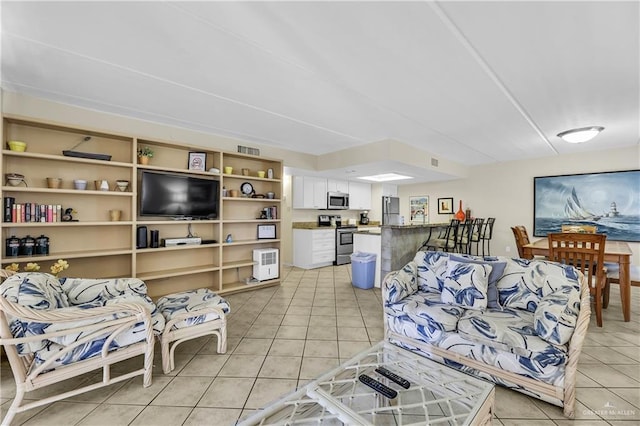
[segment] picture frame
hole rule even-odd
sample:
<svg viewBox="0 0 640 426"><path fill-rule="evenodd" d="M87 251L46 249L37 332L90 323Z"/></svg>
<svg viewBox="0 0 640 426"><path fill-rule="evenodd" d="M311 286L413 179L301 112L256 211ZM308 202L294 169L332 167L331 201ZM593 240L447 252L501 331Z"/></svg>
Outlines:
<svg viewBox="0 0 640 426"><path fill-rule="evenodd" d="M415 224L424 224L429 223L429 196L409 196L410 204L410 223Z"/></svg>
<svg viewBox="0 0 640 426"><path fill-rule="evenodd" d="M206 152L189 152L188 161L188 170L206 171Z"/></svg>
<svg viewBox="0 0 640 426"><path fill-rule="evenodd" d="M276 239L276 225L274 224L261 224L257 225L257 237L259 240L266 239Z"/></svg>
<svg viewBox="0 0 640 426"><path fill-rule="evenodd" d="M640 170L619 171L534 177L534 217L533 235L537 237L546 237L549 233L560 232L563 224L584 225L595 225L598 233L605 233L608 241L640 242Z"/></svg>
<svg viewBox="0 0 640 426"><path fill-rule="evenodd" d="M438 214L454 214L453 207L453 199L452 197L448 197L446 198L438 198Z"/></svg>

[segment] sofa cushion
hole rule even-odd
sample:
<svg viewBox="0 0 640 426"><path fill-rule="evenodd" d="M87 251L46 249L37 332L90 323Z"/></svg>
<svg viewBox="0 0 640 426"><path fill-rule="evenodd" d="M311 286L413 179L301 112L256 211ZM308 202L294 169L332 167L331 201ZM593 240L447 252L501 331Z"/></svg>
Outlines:
<svg viewBox="0 0 640 426"><path fill-rule="evenodd" d="M503 276L497 281L497 285L500 303L503 307L518 308L534 313L542 297L566 285L574 285L579 286L577 273L574 268L550 261L519 259L508 259Z"/></svg>
<svg viewBox="0 0 640 426"><path fill-rule="evenodd" d="M464 309L441 302L439 293L420 291L409 296L394 304L385 304L385 313L389 316L395 317L400 321L412 322L419 325L425 329L423 333L426 338L433 338L441 332L456 331L458 320L463 313Z"/></svg>
<svg viewBox="0 0 640 426"><path fill-rule="evenodd" d="M410 295L415 293L418 289L417 276L417 266L415 262L410 262L400 270L396 272L392 279L389 280L384 283L385 299L390 303L395 303Z"/></svg>
<svg viewBox="0 0 640 426"><path fill-rule="evenodd" d="M165 320L150 297L147 296L147 288L145 282L137 278L101 279L77 278L61 278L62 287L67 294L72 305L86 304L91 303L98 303L104 306L121 302L136 302L145 305L151 314L154 333L159 336L164 330Z"/></svg>
<svg viewBox="0 0 640 426"><path fill-rule="evenodd" d="M441 292L444 284L444 272L446 271L448 258L449 257L448 253L429 251L418 251L414 258L414 261L417 265L418 286L421 291Z"/></svg>
<svg viewBox="0 0 640 426"><path fill-rule="evenodd" d="M469 339L495 349L513 353L526 358L533 358L539 353L546 353L553 357L561 357L563 361L566 354L566 347L551 344L539 337L533 327L533 318L534 314L524 310L505 308L500 310L496 309L490 309L484 312L468 310L463 314L458 323L458 333ZM549 362L556 363L555 359Z"/></svg>
<svg viewBox="0 0 640 426"><path fill-rule="evenodd" d="M69 301L57 278L50 274L37 272L26 272L12 275L5 280L0 286L0 294L10 302L36 310L49 310L69 307ZM43 333L42 328L47 324L26 322L15 318L11 320L10 327L12 335L17 338L26 337ZM35 341L17 345L17 349L20 354L35 352L41 349L46 345L46 341Z"/></svg>
<svg viewBox="0 0 640 426"><path fill-rule="evenodd" d="M449 259L447 268L444 277L444 286L441 295L442 302L471 309L485 309L487 306L487 294L488 278L492 268L490 265L454 261Z"/></svg>
<svg viewBox="0 0 640 426"><path fill-rule="evenodd" d="M573 286L565 286L560 289L553 292L543 297L538 305L534 315L534 328L536 332L541 338L550 343L561 345L568 343L574 331L576 325L580 307L580 289Z"/></svg>
<svg viewBox="0 0 640 426"><path fill-rule="evenodd" d="M498 298L498 292L496 284L498 279L502 277L507 264L505 260L494 257L487 256L483 258L462 254L450 254L449 259L454 261L471 263L488 264L492 266L492 269L488 279L487 296L487 307L492 308L497 308L501 307Z"/></svg>

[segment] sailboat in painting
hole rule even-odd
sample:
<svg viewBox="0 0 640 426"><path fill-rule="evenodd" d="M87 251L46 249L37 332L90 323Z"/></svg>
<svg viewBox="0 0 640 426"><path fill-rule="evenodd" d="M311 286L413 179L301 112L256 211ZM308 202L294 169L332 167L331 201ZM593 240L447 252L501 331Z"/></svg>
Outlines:
<svg viewBox="0 0 640 426"><path fill-rule="evenodd" d="M569 221L582 222L593 222L598 221L601 217L594 214L585 209L581 204L576 192L575 187L573 187L571 194L567 199L565 206L564 211L566 217Z"/></svg>

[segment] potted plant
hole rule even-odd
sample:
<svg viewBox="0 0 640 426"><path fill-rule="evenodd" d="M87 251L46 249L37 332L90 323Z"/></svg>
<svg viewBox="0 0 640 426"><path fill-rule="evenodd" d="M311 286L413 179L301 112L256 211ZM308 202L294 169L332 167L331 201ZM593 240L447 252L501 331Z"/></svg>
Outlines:
<svg viewBox="0 0 640 426"><path fill-rule="evenodd" d="M140 164L145 165L149 163L149 158L153 158L154 152L150 147L146 146L144 147L138 148L138 153L137 151L139 165Z"/></svg>

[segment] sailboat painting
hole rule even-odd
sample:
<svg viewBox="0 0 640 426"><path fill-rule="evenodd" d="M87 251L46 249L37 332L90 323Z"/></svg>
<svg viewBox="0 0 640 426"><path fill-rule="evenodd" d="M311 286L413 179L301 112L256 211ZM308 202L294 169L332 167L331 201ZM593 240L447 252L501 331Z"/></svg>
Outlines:
<svg viewBox="0 0 640 426"><path fill-rule="evenodd" d="M597 226L597 232L607 234L607 240L640 242L640 170L538 177L534 177L534 236L546 237L548 233L560 232L562 224L587 224Z"/></svg>

